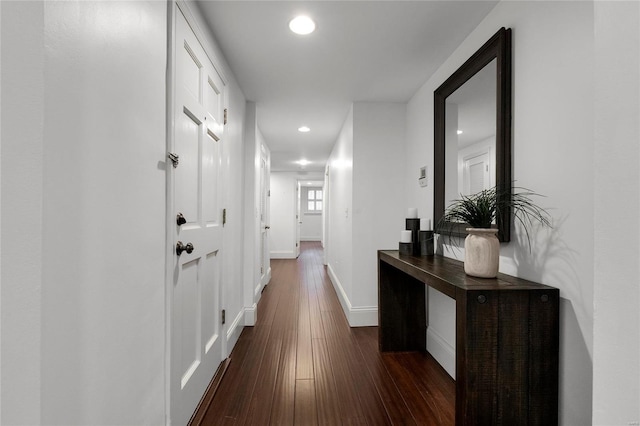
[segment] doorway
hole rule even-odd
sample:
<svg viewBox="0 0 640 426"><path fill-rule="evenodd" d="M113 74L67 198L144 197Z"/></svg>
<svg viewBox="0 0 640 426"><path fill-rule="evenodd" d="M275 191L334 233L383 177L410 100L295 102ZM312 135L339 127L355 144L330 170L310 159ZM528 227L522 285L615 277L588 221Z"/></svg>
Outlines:
<svg viewBox="0 0 640 426"><path fill-rule="evenodd" d="M297 240L298 256L301 241L323 241L323 214L325 207L325 198L324 182L317 180L298 180L297 227Z"/></svg>

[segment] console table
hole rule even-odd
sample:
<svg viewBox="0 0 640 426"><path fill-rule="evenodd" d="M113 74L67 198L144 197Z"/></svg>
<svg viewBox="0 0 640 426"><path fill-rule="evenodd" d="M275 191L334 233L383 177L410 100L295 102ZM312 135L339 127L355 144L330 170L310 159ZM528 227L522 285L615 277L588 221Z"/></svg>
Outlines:
<svg viewBox="0 0 640 426"><path fill-rule="evenodd" d="M381 351L425 351L427 322L426 301L426 286L432 287L456 300L456 425L556 425L558 421L559 289L503 274L494 279L475 278L465 275L462 262L439 256L422 256L400 255L398 251L378 251L379 319L379 343Z"/></svg>

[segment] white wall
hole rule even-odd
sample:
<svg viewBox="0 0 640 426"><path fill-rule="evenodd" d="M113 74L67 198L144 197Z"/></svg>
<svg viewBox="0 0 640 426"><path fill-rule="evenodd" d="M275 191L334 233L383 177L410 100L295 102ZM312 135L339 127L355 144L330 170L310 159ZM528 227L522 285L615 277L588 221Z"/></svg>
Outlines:
<svg viewBox="0 0 640 426"><path fill-rule="evenodd" d="M11 229L2 229L2 245L16 248L9 253L3 250L3 424L81 424L164 423L164 176L165 132L166 5L155 3L3 3L3 68L20 71L13 75L3 72L3 93L4 113L18 114L14 120L3 119L3 209L3 224L13 223ZM21 288L14 298L13 285Z"/></svg>
<svg viewBox="0 0 640 426"><path fill-rule="evenodd" d="M43 259L43 242L44 128L44 7L42 3L2 2L1 31L2 44L1 57L2 126L1 131L1 193L2 201L0 238L2 247L1 294L1 354L0 379L2 407L1 424L37 424L40 420L41 395L39 390L42 382L40 365L42 341L41 318Z"/></svg>
<svg viewBox="0 0 640 426"><path fill-rule="evenodd" d="M301 233L301 241L321 241L322 235L322 213L311 213L307 212L302 214Z"/></svg>
<svg viewBox="0 0 640 426"><path fill-rule="evenodd" d="M352 243L352 226L353 200L352 196L353 180L353 148L354 140L353 105L346 118L340 133L329 157L325 181L327 226L327 241L325 245L327 269L348 319L350 315L348 301L352 291L353 248Z"/></svg>
<svg viewBox="0 0 640 426"><path fill-rule="evenodd" d="M377 325L377 249L397 249L400 230L404 229L407 209L405 198L405 183L403 178L405 134L405 104L357 102L353 105L334 148L329 163L329 182L327 195L329 206L328 270L350 324L354 326ZM416 168L414 185L418 185L418 168Z"/></svg>
<svg viewBox="0 0 640 426"><path fill-rule="evenodd" d="M2 144L0 143L0 231L2 228L2 164L1 157L2 159ZM2 256L1 243L0 246L0 325L2 321ZM0 53L0 100L2 99L2 56ZM1 339L1 331L0 333L0 383L1 383L2 360ZM0 385L0 423L2 419L2 386ZM2 140L1 132L2 126L2 104L0 101L0 141ZM0 2L0 26L2 21L2 5ZM0 29L0 50L1 52L2 40L2 32Z"/></svg>
<svg viewBox="0 0 640 426"><path fill-rule="evenodd" d="M638 258L640 260L639 227L640 209L639 203L640 185L639 161L640 73L640 8L637 2L618 3L596 2L595 7L595 55L594 192L595 240L594 259L593 423L598 425L639 423L640 415L640 295Z"/></svg>
<svg viewBox="0 0 640 426"><path fill-rule="evenodd" d="M353 194L353 286L351 298L352 308L368 312L358 325L377 325L377 249L397 249L400 231L404 229L407 210L404 174L406 105L402 103L375 103L359 102L354 104L354 137ZM415 168L413 185L418 186L419 168Z"/></svg>
<svg viewBox="0 0 640 426"><path fill-rule="evenodd" d="M260 198L261 160L264 150L267 160L270 152L258 127L257 109L255 102L246 102L244 153L244 235L244 304L245 318L244 325L251 326L255 324L257 303L260 297L262 289L267 282L270 275L270 267L266 273L266 281L263 282L260 270L261 260L261 241Z"/></svg>
<svg viewBox="0 0 640 426"><path fill-rule="evenodd" d="M2 2L2 33L2 247L13 247L2 252L2 424L165 424L165 220L167 3L151 1L129 2ZM236 260L242 247L244 97L222 60L223 73L227 76L230 117L222 144L225 206L230 212L223 236L229 256L224 258L224 299L229 317L243 310L242 259ZM204 43L209 54L217 55L215 44L206 32ZM228 352L237 337L227 324ZM194 8L195 20L204 28Z"/></svg>
<svg viewBox="0 0 640 426"><path fill-rule="evenodd" d="M560 402L560 424L572 425L592 424L592 370L599 371L602 385L594 394L593 409L604 413L593 418L599 424L615 424L626 415L624 423L638 421L638 375L636 366L631 368L631 377L624 378L615 366L630 365L630 358L638 359L638 309L630 309L629 303L637 305L638 215L637 198L638 194L637 67L637 6L612 3L606 7L596 2L594 26L594 2L501 2L411 99L407 111L407 187L411 188L415 179L413 169L421 163L428 163L431 184L433 166L433 120L424 117L433 117L433 91L472 54L502 26L513 28L514 115L513 120L513 175L518 185L529 187L547 196L542 202L554 217L554 230L537 232L531 255L517 228L511 243L502 245L500 270L506 273L558 287L561 293ZM594 288L610 289L616 278L631 280L636 286L620 287L603 305L604 315L628 326L623 335L612 327L604 326L595 333L607 343L594 351ZM612 200L602 195L613 188L612 182L629 173L628 179L618 187L634 199L628 212L631 224L614 218L624 228L610 233ZM619 119L629 127L614 136L614 142L624 149L613 148L609 157L601 158L599 152L611 148L610 120L599 118L615 111L629 111ZM409 202L432 211L433 188L410 190ZM608 96L612 79L609 74L627 54L633 57L622 62L625 68L617 71L622 81L619 90ZM452 348L455 344L451 327L441 323L437 331ZM619 166L618 160L626 156L635 162L632 168L612 174ZM630 15L623 21L629 25L627 33L616 33L619 15ZM439 309L430 301L430 329L443 317L431 318ZM607 360L593 366L593 355L601 350ZM611 241L609 249L594 237L594 229L599 230L599 236ZM594 138L594 121L599 124L601 142ZM463 259L462 249L445 254ZM629 391L622 402L612 403L613 399ZM605 51L608 59L593 59ZM613 407L622 409L620 414L613 415ZM456 313L444 314L451 322ZM602 67L594 75L594 63ZM636 8L631 11L622 11L619 7ZM635 119L635 127L629 125L632 115ZM628 308L615 310L616 303ZM612 383L626 384L624 390ZM622 345L630 352L618 351ZM614 271L623 264L631 266Z"/></svg>

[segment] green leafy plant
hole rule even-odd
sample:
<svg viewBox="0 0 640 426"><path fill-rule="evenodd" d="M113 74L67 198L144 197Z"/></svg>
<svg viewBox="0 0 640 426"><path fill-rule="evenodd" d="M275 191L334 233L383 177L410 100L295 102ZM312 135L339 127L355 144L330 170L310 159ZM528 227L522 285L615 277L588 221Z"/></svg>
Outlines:
<svg viewBox="0 0 640 426"><path fill-rule="evenodd" d="M462 195L460 199L454 201L446 210L436 227L438 233L450 236L455 233L455 229L462 223L467 224L473 228L491 228L493 223L497 222L503 212L510 214L521 224L525 231L530 250L531 250L530 231L534 224L538 223L543 226L552 227L550 216L547 211L534 203L531 197L540 197L542 196L526 188L515 187L504 190L493 187L468 196Z"/></svg>

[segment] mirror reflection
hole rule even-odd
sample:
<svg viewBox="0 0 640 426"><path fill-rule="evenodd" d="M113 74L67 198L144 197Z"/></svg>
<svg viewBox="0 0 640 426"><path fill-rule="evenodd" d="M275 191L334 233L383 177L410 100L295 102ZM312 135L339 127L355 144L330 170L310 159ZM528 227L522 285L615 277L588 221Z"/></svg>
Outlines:
<svg viewBox="0 0 640 426"><path fill-rule="evenodd" d="M497 60L493 60L445 99L445 200L446 204L462 195L471 195L496 185L496 84Z"/></svg>

